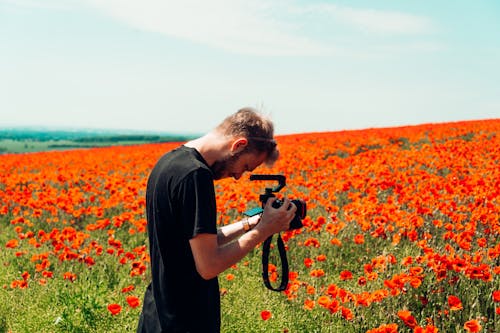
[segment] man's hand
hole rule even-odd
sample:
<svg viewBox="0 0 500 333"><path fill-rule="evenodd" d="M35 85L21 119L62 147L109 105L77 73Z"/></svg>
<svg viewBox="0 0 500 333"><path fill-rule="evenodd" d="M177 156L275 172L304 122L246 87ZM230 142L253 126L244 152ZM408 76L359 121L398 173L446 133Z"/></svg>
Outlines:
<svg viewBox="0 0 500 333"><path fill-rule="evenodd" d="M281 206L277 208L272 207L272 204L277 200L276 197L272 197L267 200L262 216L259 223L257 224L256 228L260 228L264 232L270 235L283 231L288 230L290 225L291 220L294 218L297 208L288 198L284 198Z"/></svg>

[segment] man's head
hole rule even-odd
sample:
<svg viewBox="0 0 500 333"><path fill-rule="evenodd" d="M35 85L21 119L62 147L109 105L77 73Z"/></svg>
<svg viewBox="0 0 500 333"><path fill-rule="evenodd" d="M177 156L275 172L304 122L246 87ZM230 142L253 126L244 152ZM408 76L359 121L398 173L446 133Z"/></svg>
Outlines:
<svg viewBox="0 0 500 333"><path fill-rule="evenodd" d="M279 153L276 142L274 139L274 126L271 120L252 108L249 107L241 109L228 117L215 129L220 133L226 136L234 138L245 138L247 141L244 152L257 153L265 153L266 156L265 163L271 165L276 161L279 156Z"/></svg>
<svg viewBox="0 0 500 333"><path fill-rule="evenodd" d="M227 177L231 177L238 179L245 171L251 171L263 163L271 165L276 161L279 156L276 142L274 139L274 127L272 121L268 118L260 114L254 108L243 108L226 118L215 130L220 135L227 137L230 142L230 151L228 155L218 160L211 166L216 179Z"/></svg>

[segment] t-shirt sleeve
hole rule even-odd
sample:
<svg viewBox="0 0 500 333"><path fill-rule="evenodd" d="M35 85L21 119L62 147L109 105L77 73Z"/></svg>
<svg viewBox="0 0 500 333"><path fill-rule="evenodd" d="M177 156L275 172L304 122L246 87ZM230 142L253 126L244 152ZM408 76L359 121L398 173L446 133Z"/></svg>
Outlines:
<svg viewBox="0 0 500 333"><path fill-rule="evenodd" d="M179 190L180 205L184 233L187 238L192 238L199 234L204 233L217 234L216 221L216 201L212 174L207 170L200 169L192 172L180 183Z"/></svg>

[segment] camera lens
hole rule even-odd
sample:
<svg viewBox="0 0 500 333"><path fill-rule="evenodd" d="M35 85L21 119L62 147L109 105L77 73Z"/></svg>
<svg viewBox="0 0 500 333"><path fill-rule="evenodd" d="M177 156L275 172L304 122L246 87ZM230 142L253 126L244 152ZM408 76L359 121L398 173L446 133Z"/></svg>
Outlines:
<svg viewBox="0 0 500 333"><path fill-rule="evenodd" d="M280 200L279 199L275 200L272 204L273 209L274 208L278 208L282 206L283 204L284 203Z"/></svg>
<svg viewBox="0 0 500 333"><path fill-rule="evenodd" d="M296 215L298 217L303 220L306 216L307 212L306 205L305 201L304 201L300 199L295 199L297 200L292 200L292 204L293 202L297 208Z"/></svg>

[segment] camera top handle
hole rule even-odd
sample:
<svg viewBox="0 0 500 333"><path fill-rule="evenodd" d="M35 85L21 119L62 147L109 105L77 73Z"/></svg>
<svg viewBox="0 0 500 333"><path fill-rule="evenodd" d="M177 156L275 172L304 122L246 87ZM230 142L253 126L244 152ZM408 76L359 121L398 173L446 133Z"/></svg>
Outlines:
<svg viewBox="0 0 500 333"><path fill-rule="evenodd" d="M261 202L263 207L269 198L276 196L272 193L276 192L280 192L279 191L286 186L286 177L283 175L277 175L258 174L254 174L250 175L250 181L259 180L268 180L277 181L278 185L272 188L265 188L265 193L261 194L259 198Z"/></svg>
<svg viewBox="0 0 500 333"><path fill-rule="evenodd" d="M276 175L257 174L253 174L249 176L251 181L258 180L267 180L278 181L278 185L275 187L271 189L269 189L269 192L278 192L283 188L286 186L286 177L283 175ZM267 189L266 187L266 191L267 193Z"/></svg>

